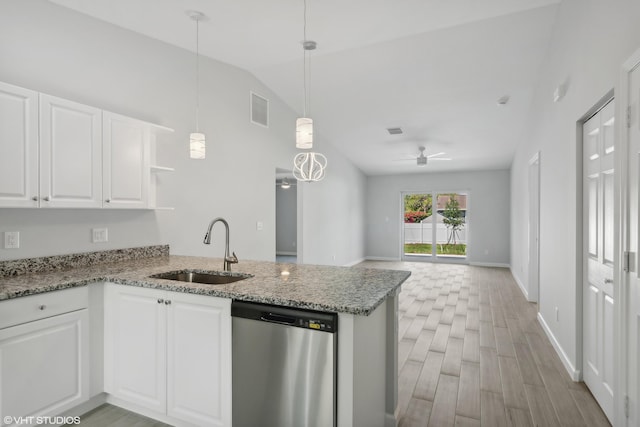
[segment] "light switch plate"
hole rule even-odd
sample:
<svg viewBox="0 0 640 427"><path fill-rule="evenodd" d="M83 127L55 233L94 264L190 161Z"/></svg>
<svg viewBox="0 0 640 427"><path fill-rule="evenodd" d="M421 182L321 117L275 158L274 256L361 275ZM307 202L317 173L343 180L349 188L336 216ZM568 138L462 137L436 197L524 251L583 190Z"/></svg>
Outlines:
<svg viewBox="0 0 640 427"><path fill-rule="evenodd" d="M4 248L7 249L18 249L20 246L20 233L17 231L12 231L10 232L5 232L4 235Z"/></svg>
<svg viewBox="0 0 640 427"><path fill-rule="evenodd" d="M262 221L258 221L256 224L256 230L260 231L263 230L263 223Z"/></svg>

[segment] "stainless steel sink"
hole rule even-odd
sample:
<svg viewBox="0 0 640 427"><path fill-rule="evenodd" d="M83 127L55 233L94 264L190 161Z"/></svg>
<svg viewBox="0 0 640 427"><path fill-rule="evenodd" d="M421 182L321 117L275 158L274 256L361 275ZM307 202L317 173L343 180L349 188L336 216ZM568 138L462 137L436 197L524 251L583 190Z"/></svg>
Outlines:
<svg viewBox="0 0 640 427"><path fill-rule="evenodd" d="M223 272L213 271L182 270L178 271L173 271L151 275L148 277L186 282L191 282L215 285L232 283L238 281L253 277L253 275L240 273Z"/></svg>

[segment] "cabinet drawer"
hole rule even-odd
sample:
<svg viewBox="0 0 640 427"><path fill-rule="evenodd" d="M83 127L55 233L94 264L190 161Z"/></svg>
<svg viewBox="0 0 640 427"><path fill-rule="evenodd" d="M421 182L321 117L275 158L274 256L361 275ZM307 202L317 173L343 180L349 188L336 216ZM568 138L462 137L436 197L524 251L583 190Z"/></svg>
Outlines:
<svg viewBox="0 0 640 427"><path fill-rule="evenodd" d="M50 292L23 297L2 301L0 301L0 329L73 311L88 307L88 290L87 286L80 287Z"/></svg>

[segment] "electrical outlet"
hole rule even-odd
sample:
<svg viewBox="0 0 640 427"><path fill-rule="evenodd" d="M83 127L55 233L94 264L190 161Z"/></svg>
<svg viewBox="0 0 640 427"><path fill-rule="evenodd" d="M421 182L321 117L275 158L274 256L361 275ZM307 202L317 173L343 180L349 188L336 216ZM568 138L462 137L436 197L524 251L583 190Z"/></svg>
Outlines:
<svg viewBox="0 0 640 427"><path fill-rule="evenodd" d="M13 231L11 232L5 232L4 235L4 248L7 249L18 249L20 246L20 233L17 231Z"/></svg>
<svg viewBox="0 0 640 427"><path fill-rule="evenodd" d="M92 242L95 243L103 243L108 241L108 229L106 228L96 228L92 229Z"/></svg>
<svg viewBox="0 0 640 427"><path fill-rule="evenodd" d="M258 221L256 224L256 230L261 231L263 230L263 223L262 221Z"/></svg>

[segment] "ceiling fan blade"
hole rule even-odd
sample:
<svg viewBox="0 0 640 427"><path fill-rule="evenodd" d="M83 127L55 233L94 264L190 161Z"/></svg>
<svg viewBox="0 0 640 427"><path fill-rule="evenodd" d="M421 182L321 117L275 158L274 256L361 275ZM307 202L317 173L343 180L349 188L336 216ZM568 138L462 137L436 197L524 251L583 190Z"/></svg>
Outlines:
<svg viewBox="0 0 640 427"><path fill-rule="evenodd" d="M451 158L442 158L438 157L436 158L429 158L429 161L449 161L453 159Z"/></svg>
<svg viewBox="0 0 640 427"><path fill-rule="evenodd" d="M432 158L446 154L445 152L438 152L440 153L430 154L432 155L427 155L426 157L431 159Z"/></svg>

